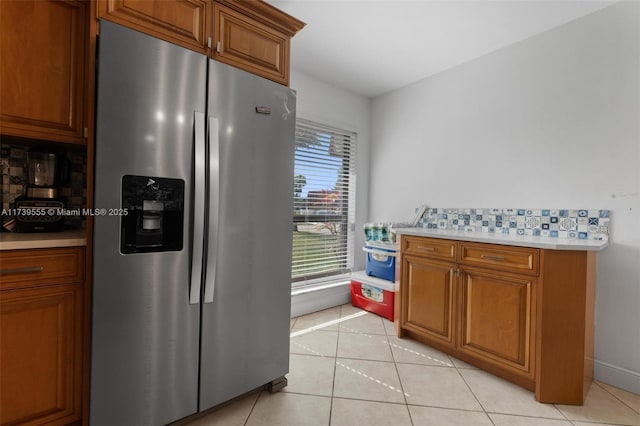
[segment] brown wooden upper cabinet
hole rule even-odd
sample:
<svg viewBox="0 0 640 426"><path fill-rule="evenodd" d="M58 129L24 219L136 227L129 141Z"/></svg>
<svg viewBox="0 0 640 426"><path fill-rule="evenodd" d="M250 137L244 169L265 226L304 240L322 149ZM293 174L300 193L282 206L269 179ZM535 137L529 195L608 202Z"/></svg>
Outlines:
<svg viewBox="0 0 640 426"><path fill-rule="evenodd" d="M209 54L211 30L211 13L212 5L210 0L98 0L98 17L126 26L195 51Z"/></svg>
<svg viewBox="0 0 640 426"><path fill-rule="evenodd" d="M85 117L85 82L88 3L81 1L22 0L18 1L3 1L0 5L0 134L75 143L87 143L84 137Z"/></svg>
<svg viewBox="0 0 640 426"><path fill-rule="evenodd" d="M305 24L300 21L262 1L236 1L225 0L214 2L214 21L213 58L217 60L285 85L289 85L290 51L290 40Z"/></svg>
<svg viewBox="0 0 640 426"><path fill-rule="evenodd" d="M214 59L284 85L289 85L290 51L290 39L306 24L261 0L98 0L98 18L109 20L181 46L206 54Z"/></svg>

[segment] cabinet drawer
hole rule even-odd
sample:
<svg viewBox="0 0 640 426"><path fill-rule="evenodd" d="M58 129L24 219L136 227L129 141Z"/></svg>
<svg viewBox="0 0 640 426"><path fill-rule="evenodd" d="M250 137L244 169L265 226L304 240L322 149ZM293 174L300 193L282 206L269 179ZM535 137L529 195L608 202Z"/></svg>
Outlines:
<svg viewBox="0 0 640 426"><path fill-rule="evenodd" d="M475 243L460 243L459 264L479 266L487 268L510 272L515 272L533 275L538 275L539 267L539 250L532 248L501 246L489 244Z"/></svg>
<svg viewBox="0 0 640 426"><path fill-rule="evenodd" d="M403 253L438 259L448 260L452 261L455 260L456 254L456 242L450 240L436 239L421 237L413 237L407 236L402 238L402 247Z"/></svg>
<svg viewBox="0 0 640 426"><path fill-rule="evenodd" d="M60 249L26 250L4 251L0 252L0 286L2 290L52 284L57 284L83 281L84 263L84 248L62 248Z"/></svg>

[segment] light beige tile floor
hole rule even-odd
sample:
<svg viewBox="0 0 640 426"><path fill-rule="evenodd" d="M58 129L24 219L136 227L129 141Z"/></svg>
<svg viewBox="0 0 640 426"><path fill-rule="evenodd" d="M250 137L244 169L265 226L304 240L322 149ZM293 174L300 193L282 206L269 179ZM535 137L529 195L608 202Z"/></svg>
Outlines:
<svg viewBox="0 0 640 426"><path fill-rule="evenodd" d="M263 391L251 394L190 423L195 426L287 426L358 426L362 425L381 426L445 426L449 425L472 426L579 426L619 425L640 426L640 396L597 382L592 385L584 406L569 406L537 403L532 393L434 349L408 339L398 339L391 321L347 305L291 319L290 372L287 376L289 384L282 392L274 394Z"/></svg>

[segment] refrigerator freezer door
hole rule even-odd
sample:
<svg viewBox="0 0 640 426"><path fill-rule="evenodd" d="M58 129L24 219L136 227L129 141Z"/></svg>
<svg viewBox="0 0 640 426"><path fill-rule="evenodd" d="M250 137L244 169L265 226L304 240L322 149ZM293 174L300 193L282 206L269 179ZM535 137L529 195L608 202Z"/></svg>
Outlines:
<svg viewBox="0 0 640 426"><path fill-rule="evenodd" d="M217 62L209 61L209 114L217 119L219 151L210 153L219 157L219 205L211 206L210 213L218 209L219 219L215 222L210 216L208 245L218 244L215 273L207 268L205 290L215 280L215 296L212 303L203 303L201 358L200 411L214 406L284 375L288 372L291 276L292 217L295 119L295 93L288 88ZM212 265L211 250L207 264Z"/></svg>
<svg viewBox="0 0 640 426"><path fill-rule="evenodd" d="M157 425L170 423L197 411L199 326L200 304L189 304L191 232L192 226L194 131L194 111L205 111L207 57L102 20L100 31L97 100L95 205L99 208L120 208L122 175L152 176L183 180L185 185L183 228L184 242L182 250L151 253L121 254L119 241L121 217L101 216L95 218L90 424L94 426L109 425ZM145 200L145 206L160 204L157 200Z"/></svg>

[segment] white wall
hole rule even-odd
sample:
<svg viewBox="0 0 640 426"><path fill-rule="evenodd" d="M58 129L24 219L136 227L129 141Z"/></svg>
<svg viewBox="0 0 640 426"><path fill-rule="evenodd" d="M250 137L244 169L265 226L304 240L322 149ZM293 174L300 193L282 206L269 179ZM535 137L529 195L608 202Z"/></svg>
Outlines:
<svg viewBox="0 0 640 426"><path fill-rule="evenodd" d="M297 91L297 117L310 120L340 129L357 133L356 174L356 191L355 254L354 261L356 270L364 268L364 254L356 248L364 246L363 224L368 219L369 195L369 178L371 119L371 100L318 80L296 70L292 70L290 86ZM339 304L349 302L348 287L333 288L314 295L307 294L295 296L292 301L292 315L299 315ZM341 292L337 299L336 292Z"/></svg>
<svg viewBox="0 0 640 426"><path fill-rule="evenodd" d="M591 208L612 210L612 245L599 255L596 312L596 379L640 393L640 30L640 3L625 1L373 100L372 115L371 179L370 218L400 220L409 218L415 207L423 203L433 207Z"/></svg>

